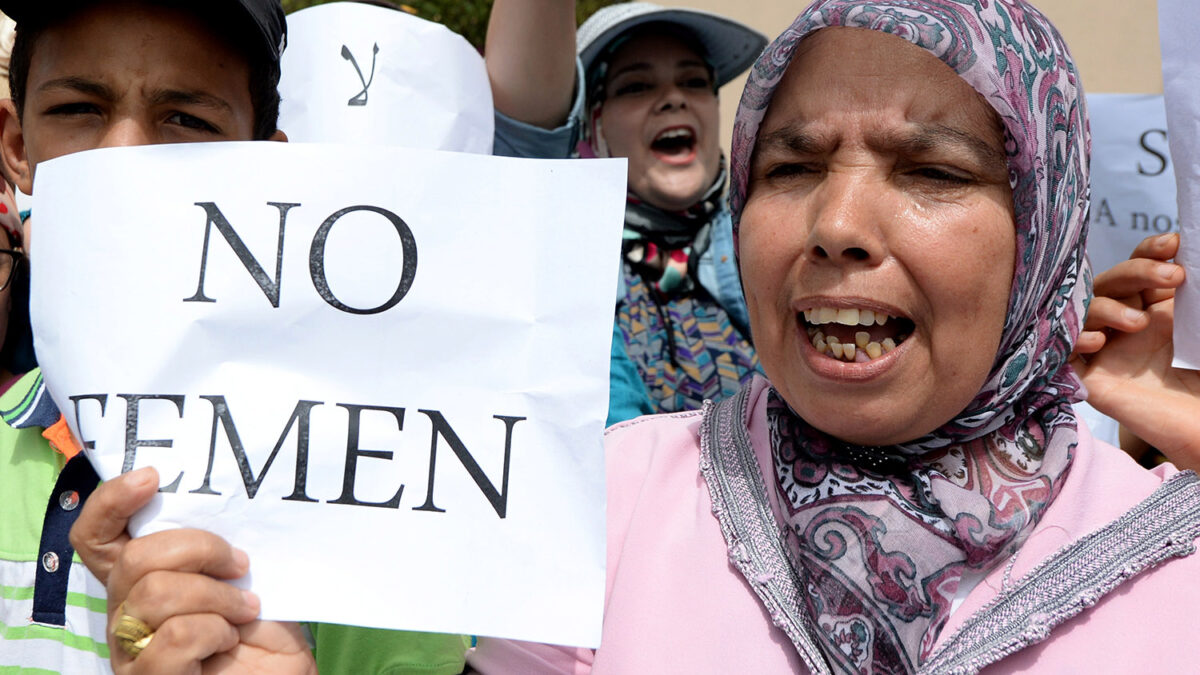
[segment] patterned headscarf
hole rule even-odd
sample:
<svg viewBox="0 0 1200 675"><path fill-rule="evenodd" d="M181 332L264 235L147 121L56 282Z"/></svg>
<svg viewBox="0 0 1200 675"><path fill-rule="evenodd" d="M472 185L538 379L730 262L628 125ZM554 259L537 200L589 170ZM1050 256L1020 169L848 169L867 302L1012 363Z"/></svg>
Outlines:
<svg viewBox="0 0 1200 675"><path fill-rule="evenodd" d="M1090 275L1084 254L1089 138L1085 105L1075 66L1060 35L1043 15L1023 0L817 0L768 48L753 66L735 123L731 173L731 202L736 232L747 197L750 162L763 117L800 41L815 31L832 26L865 28L899 36L940 58L986 99L1002 119L1016 226L1016 259L1007 315L995 365L977 396L958 416L922 438L887 448L859 448L829 437L799 418L774 391L768 413L776 471L774 479L791 535L786 539L808 595L808 611L820 630L827 659L849 672L911 672L928 657L964 575L980 576L1016 550L1061 488L1078 437L1070 402L1077 399L1082 386L1066 363L1090 298Z"/></svg>

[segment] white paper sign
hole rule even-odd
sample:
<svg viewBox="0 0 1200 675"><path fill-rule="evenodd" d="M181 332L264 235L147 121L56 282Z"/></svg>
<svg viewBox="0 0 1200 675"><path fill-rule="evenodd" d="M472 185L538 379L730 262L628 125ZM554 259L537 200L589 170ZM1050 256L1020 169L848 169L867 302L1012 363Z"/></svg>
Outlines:
<svg viewBox="0 0 1200 675"><path fill-rule="evenodd" d="M1158 95L1094 94L1087 96L1092 135L1090 224L1088 238L1088 253L1095 273L1100 273L1129 258L1136 245L1149 236L1179 231L1177 212L1175 179L1170 155L1163 97Z"/></svg>
<svg viewBox="0 0 1200 675"><path fill-rule="evenodd" d="M494 115L490 85L482 56L463 38L443 26L399 11L351 1L316 6L288 15L289 39L281 64L280 94L282 98L279 127L294 141L362 143L492 154Z"/></svg>
<svg viewBox="0 0 1200 675"><path fill-rule="evenodd" d="M1170 139L1171 154L1174 158L1182 241L1177 260L1185 268L1188 279L1176 294L1174 336L1174 366L1200 370L1200 291L1195 284L1200 277L1200 200L1200 54L1195 50L1200 42L1200 7L1192 0L1158 0L1167 121L1171 130Z"/></svg>
<svg viewBox="0 0 1200 675"><path fill-rule="evenodd" d="M164 489L132 525L138 535L181 525L212 530L250 553L249 587L262 596L263 617L494 636L576 645L598 645L605 580L602 432L607 407L613 293L625 198L625 161L537 161L428 151L272 143L223 143L100 150L63 157L38 167L33 292L36 346L48 385L103 478L144 464L158 467Z"/></svg>

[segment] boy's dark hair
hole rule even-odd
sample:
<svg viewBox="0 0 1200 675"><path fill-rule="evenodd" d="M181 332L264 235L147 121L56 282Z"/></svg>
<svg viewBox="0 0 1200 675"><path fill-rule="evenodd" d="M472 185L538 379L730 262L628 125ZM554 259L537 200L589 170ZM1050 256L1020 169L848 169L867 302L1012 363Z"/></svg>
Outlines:
<svg viewBox="0 0 1200 675"><path fill-rule="evenodd" d="M198 2L186 0L158 0L149 4L180 9L196 17L208 29L211 34L245 59L249 67L249 86L254 116L254 140L267 140L277 131L280 99L278 89L280 70L278 59L261 46L262 38L248 21L230 21L228 5L220 2ZM19 119L23 119L26 88L33 53L39 38L44 31L67 20L73 12L60 10L42 13L35 17L27 17L18 23L9 66L9 79L10 93ZM90 3L70 3L74 9Z"/></svg>

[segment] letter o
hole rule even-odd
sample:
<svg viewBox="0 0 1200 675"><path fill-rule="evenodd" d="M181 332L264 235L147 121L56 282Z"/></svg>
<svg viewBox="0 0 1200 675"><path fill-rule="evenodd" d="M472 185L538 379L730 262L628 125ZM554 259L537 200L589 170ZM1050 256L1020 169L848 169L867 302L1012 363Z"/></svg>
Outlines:
<svg viewBox="0 0 1200 675"><path fill-rule="evenodd" d="M329 305L343 312L365 315L380 313L392 308L401 301L410 289L415 277L417 262L417 249L415 239L409 227L399 216L385 209L368 205L358 205L344 208L329 216L320 226L314 236L310 250L309 264L312 281L318 293ZM333 295L327 281L324 264L326 241L333 226L342 216L357 211L367 211L381 214L392 223L400 237L403 249L403 265L401 278L396 290L390 298L380 306L366 309L351 307L342 302Z"/></svg>
<svg viewBox="0 0 1200 675"><path fill-rule="evenodd" d="M1155 216L1152 222L1152 225L1155 231L1161 233L1166 233L1172 231L1174 224L1172 218L1169 216L1164 214L1160 214ZM1164 225L1160 228L1160 221Z"/></svg>

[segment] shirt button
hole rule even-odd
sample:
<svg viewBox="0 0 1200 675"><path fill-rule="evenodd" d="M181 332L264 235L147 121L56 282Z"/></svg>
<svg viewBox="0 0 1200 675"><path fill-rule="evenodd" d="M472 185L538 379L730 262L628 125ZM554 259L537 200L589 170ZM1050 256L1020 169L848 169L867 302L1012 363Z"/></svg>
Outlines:
<svg viewBox="0 0 1200 675"><path fill-rule="evenodd" d="M56 572L59 568L59 559L58 554L52 551L44 554L41 560L43 568L50 573Z"/></svg>
<svg viewBox="0 0 1200 675"><path fill-rule="evenodd" d="M727 255L723 255L721 258L721 262L725 264L728 260L728 256Z"/></svg>
<svg viewBox="0 0 1200 675"><path fill-rule="evenodd" d="M80 500L78 492L72 490L63 492L59 497L59 502L62 509L66 511L73 511L79 506Z"/></svg>

